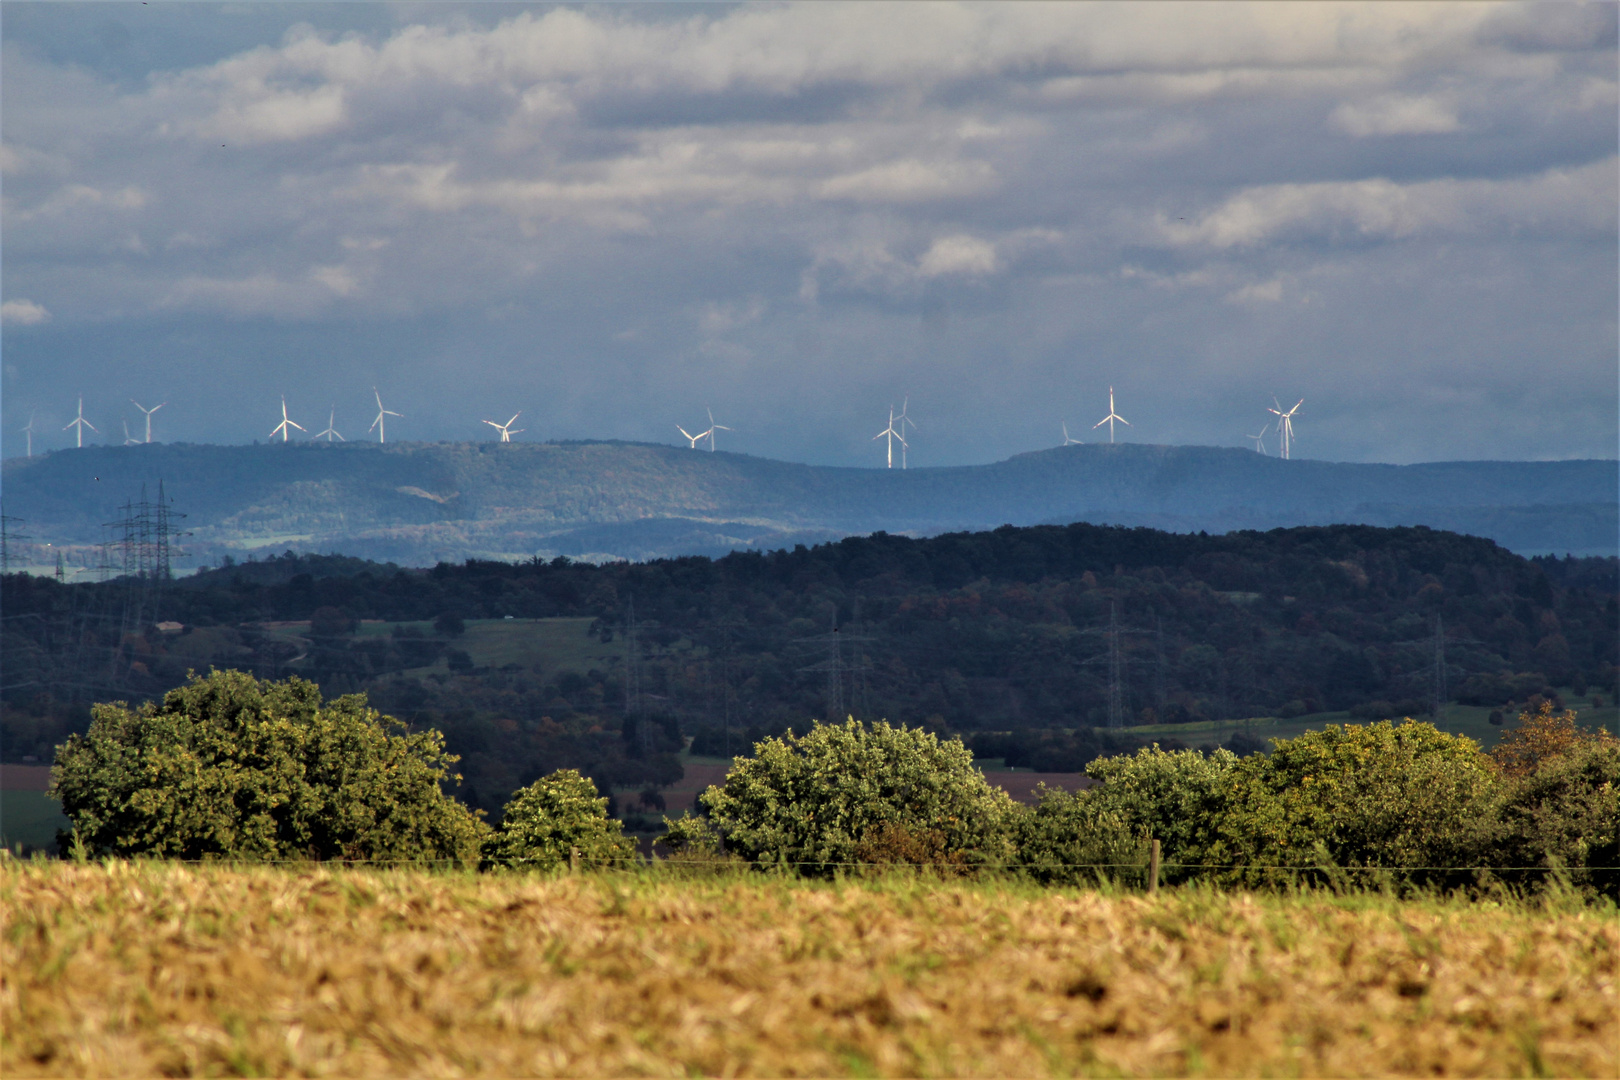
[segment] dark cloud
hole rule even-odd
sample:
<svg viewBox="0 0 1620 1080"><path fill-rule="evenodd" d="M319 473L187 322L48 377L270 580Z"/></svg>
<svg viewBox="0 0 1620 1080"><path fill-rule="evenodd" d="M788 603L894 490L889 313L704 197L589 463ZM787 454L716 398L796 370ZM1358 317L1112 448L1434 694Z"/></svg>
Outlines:
<svg viewBox="0 0 1620 1080"><path fill-rule="evenodd" d="M81 390L102 432L117 432L129 397L173 398L158 426L166 439L249 441L278 420L280 394L305 418L335 405L345 434L364 431L374 384L407 418L390 429L403 438L480 438L483 418L523 408L525 437L675 439L712 405L737 449L810 461L872 465L889 401L911 396L918 464L986 461L1090 429L1114 385L1133 440L1244 445L1274 394L1308 401L1298 423L1301 454L1353 460L1613 456L1617 434L1615 22L1613 5L1497 9L1456 5L929 5L541 8L406 5L5 5L5 452L18 453L29 414L65 423Z"/></svg>

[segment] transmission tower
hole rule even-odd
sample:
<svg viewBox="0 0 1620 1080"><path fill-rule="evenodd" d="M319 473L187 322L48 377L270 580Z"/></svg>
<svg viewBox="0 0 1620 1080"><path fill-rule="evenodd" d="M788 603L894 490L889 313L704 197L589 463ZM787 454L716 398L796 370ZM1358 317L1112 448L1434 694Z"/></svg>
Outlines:
<svg viewBox="0 0 1620 1080"><path fill-rule="evenodd" d="M820 672L826 674L827 723L834 723L849 715L846 709L846 675L855 678L857 686L864 690L864 674L868 666L863 655L845 660L845 644L853 648L872 639L861 635L844 633L837 625L836 609L833 615L833 627L829 633L799 640L798 644L823 646L827 652L826 659L800 668L800 672Z"/></svg>
<svg viewBox="0 0 1620 1080"><path fill-rule="evenodd" d="M1434 624L1434 645L1433 672L1431 686L1431 715L1437 723L1441 720L1444 704L1447 699L1445 641L1442 616L1437 612Z"/></svg>
<svg viewBox="0 0 1620 1080"><path fill-rule="evenodd" d="M0 514L0 573L8 573L10 569L10 547L12 543L32 539L29 534L13 531L14 524L22 521L23 519Z"/></svg>
<svg viewBox="0 0 1620 1080"><path fill-rule="evenodd" d="M627 602L625 630L626 644L625 709L626 717L639 716L642 709L642 700L640 684L640 670L636 620L632 595Z"/></svg>
<svg viewBox="0 0 1620 1080"><path fill-rule="evenodd" d="M1110 600L1108 625L1103 629L1088 629L1082 633L1101 635L1104 639L1106 649L1103 655L1083 662L1087 664L1105 664L1108 672L1108 728L1113 729L1124 727L1125 703L1124 670L1132 661L1124 655L1122 638L1128 634L1149 634L1154 632L1144 628L1120 626L1117 616L1117 603Z"/></svg>

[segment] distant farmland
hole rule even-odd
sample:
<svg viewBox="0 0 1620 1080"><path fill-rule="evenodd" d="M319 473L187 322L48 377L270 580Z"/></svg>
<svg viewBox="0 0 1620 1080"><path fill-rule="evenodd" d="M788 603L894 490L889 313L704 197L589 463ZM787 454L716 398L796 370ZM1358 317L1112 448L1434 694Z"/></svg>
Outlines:
<svg viewBox="0 0 1620 1080"><path fill-rule="evenodd" d="M1025 1075L1616 1075L1620 1042L1620 931L1612 914L1557 899L1532 905L1169 891L1155 898L890 877L819 886L763 876L678 880L671 871L557 878L304 868L201 868L159 863L89 865L0 863L1 1067L7 1075L123 1075Z"/></svg>

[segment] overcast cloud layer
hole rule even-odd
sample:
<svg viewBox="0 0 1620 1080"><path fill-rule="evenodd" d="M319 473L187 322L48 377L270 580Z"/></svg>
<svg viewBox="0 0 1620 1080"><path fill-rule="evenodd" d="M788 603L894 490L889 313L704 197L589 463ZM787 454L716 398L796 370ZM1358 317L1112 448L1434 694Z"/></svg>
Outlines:
<svg viewBox="0 0 1620 1080"><path fill-rule="evenodd" d="M131 397L153 406L157 438L228 443L262 439L287 409L306 428L364 437L375 384L392 410L391 439L482 439L520 408L519 439L607 437L683 443L713 406L722 447L807 462L879 465L888 406L911 398L913 466L986 461L1061 442L1060 426L1091 442L1113 385L1128 441L1237 445L1299 397L1296 456L1367 461L1615 456L1617 435L1616 6L1610 5L839 4L724 6L153 4L4 4L3 217L4 453L20 454L31 415L36 449L66 446L77 396L106 441L142 432Z"/></svg>

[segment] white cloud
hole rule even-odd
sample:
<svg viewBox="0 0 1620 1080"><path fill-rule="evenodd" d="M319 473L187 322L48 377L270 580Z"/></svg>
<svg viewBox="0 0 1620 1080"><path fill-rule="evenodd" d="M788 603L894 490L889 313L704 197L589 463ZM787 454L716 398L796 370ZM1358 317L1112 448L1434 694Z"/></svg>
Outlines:
<svg viewBox="0 0 1620 1080"><path fill-rule="evenodd" d="M848 199L865 202L901 202L959 196L980 192L991 186L995 178L994 170L988 163L975 161L930 163L916 160L903 160L882 164L850 174L831 178L820 183L819 194L827 199Z"/></svg>
<svg viewBox="0 0 1620 1080"><path fill-rule="evenodd" d="M1431 233L1476 234L1507 231L1558 234L1613 235L1617 224L1616 200L1620 198L1620 159L1611 159L1574 169L1553 169L1534 177L1499 180L1434 180L1402 185L1381 177L1357 181L1267 185L1242 190L1200 220L1184 225L1160 219L1160 233L1174 245L1202 245L1218 248L1251 246L1287 236L1323 239L1400 239Z"/></svg>
<svg viewBox="0 0 1620 1080"><path fill-rule="evenodd" d="M1281 300L1283 292L1283 284L1280 278L1263 282L1246 285L1228 294L1226 298L1229 302L1240 303L1259 302L1274 303Z"/></svg>
<svg viewBox="0 0 1620 1080"><path fill-rule="evenodd" d="M15 325L36 325L50 320L50 313L45 307L31 300L19 298L0 302L0 323Z"/></svg>
<svg viewBox="0 0 1620 1080"><path fill-rule="evenodd" d="M1385 95L1363 103L1346 102L1340 105L1331 116L1332 122L1341 129L1357 137L1392 135L1439 134L1458 131L1461 126L1453 106L1434 97L1413 97Z"/></svg>
<svg viewBox="0 0 1620 1080"><path fill-rule="evenodd" d="M997 272L1001 267L994 244L969 236L957 235L938 239L919 260L918 271L921 276L929 278L950 275L981 276Z"/></svg>

